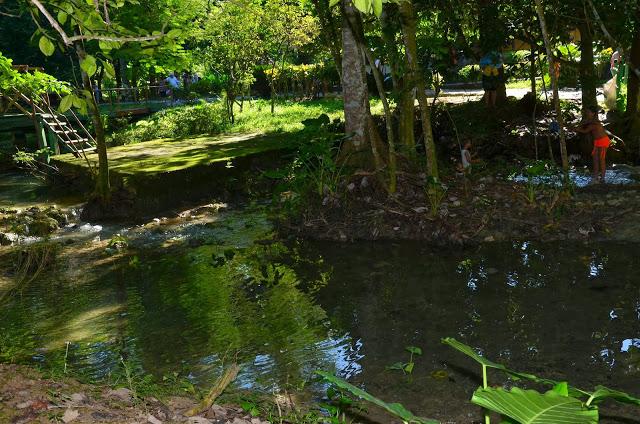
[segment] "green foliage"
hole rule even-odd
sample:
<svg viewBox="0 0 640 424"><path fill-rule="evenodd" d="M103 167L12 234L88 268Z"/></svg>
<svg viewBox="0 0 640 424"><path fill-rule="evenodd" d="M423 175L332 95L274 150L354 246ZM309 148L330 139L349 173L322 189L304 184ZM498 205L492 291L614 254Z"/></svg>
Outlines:
<svg viewBox="0 0 640 424"><path fill-rule="evenodd" d="M586 391L572 386L566 383L543 378L531 374L514 371L502 365L491 361L475 352L471 347L451 338L444 338L442 342L472 358L482 366L483 376L483 386L475 391L472 402L523 424L546 423L598 423L598 408L594 405L606 399L611 399L624 403L640 406L640 400L626 393L601 386L597 386L594 392ZM499 388L489 388L486 373L487 368L500 370L509 376L517 380L522 379L552 386L554 388L544 394L531 390L522 390L516 387L509 391Z"/></svg>
<svg viewBox="0 0 640 424"><path fill-rule="evenodd" d="M598 422L598 412L597 408L586 406L578 399L557 393L553 390L543 394L533 390L523 390L515 387L508 391L501 388L479 388L473 395L472 402L487 409L497 412L522 424L563 424L567 423L582 424L593 424Z"/></svg>
<svg viewBox="0 0 640 424"><path fill-rule="evenodd" d="M342 379L324 371L316 371L317 374L321 376L327 381L341 389L346 390L359 398L367 401L383 409L407 423L426 424L437 424L437 421L427 419L415 416L402 405L398 403L388 403L349 383Z"/></svg>
<svg viewBox="0 0 640 424"><path fill-rule="evenodd" d="M116 132L110 136L110 142L116 145L136 143L161 138L175 138L206 134L218 134L228 128L229 123L224 102L218 101L213 103L204 102L197 105L184 106L163 110L154 114L148 118L137 122L122 130Z"/></svg>
<svg viewBox="0 0 640 424"><path fill-rule="evenodd" d="M48 74L39 71L22 73L17 70L12 68L12 60L6 57L0 51L0 92L7 92L12 89L16 89L28 96L39 96L47 93L54 94L66 94L70 92L70 85L65 82L59 81L54 77Z"/></svg>
<svg viewBox="0 0 640 424"><path fill-rule="evenodd" d="M404 349L410 352L410 356L409 361L405 363L401 362L397 362L387 367L387 369L392 370L399 370L406 374L411 375L413 371L415 364L414 359L414 355L421 356L422 354L422 349L418 347L412 346L408 346Z"/></svg>
<svg viewBox="0 0 640 424"><path fill-rule="evenodd" d="M425 187L425 193L429 203L430 211L432 217L436 217L443 200L447 193L448 187L444 184L437 178L429 176L427 179Z"/></svg>

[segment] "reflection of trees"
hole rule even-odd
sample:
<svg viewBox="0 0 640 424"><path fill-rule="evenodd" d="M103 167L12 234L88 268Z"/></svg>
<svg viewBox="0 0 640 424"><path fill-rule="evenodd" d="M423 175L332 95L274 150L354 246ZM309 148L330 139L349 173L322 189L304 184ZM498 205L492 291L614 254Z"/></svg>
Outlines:
<svg viewBox="0 0 640 424"><path fill-rule="evenodd" d="M237 353L240 361L253 361L257 354L269 364L270 373L282 382L287 381L293 383L301 377L301 365L319 354L313 346L325 336L322 323L326 318L324 311L314 303L310 296L300 290L297 277L290 267L278 262L271 248L259 246L227 254L215 246L204 246L188 254L152 264L155 287L147 287L142 298L145 308L144 316L136 320L141 353L146 356L151 368L158 368L157 359L175 366L180 359L201 359L206 356L207 365L219 366L222 359L231 360Z"/></svg>

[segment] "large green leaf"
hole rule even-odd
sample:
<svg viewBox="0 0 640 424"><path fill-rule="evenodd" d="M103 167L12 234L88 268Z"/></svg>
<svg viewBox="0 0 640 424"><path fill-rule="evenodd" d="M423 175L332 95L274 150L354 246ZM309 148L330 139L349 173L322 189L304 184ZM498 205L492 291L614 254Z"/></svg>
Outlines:
<svg viewBox="0 0 640 424"><path fill-rule="evenodd" d="M357 387L352 385L344 380L329 373L321 371L316 371L316 373L324 378L328 381L341 389L346 390L362 399L372 403L382 408L406 422L420 424L438 424L436 420L431 420L415 416L402 405L398 403L387 403L377 398L363 390Z"/></svg>
<svg viewBox="0 0 640 424"><path fill-rule="evenodd" d="M578 399L562 395L552 391L542 394L533 390L523 390L515 387L510 391L499 388L478 388L473 396L472 402L480 406L508 417L522 424L598 424L598 411L596 407L587 407Z"/></svg>
<svg viewBox="0 0 640 424"><path fill-rule="evenodd" d="M504 365L493 362L475 352L471 347L452 338L444 338L441 342L452 347L470 357L480 364L489 368L498 369L516 379L524 379L547 385L556 386L562 382L539 377L535 375L516 371L506 368ZM583 396L590 396L591 393L568 385L568 391L569 395L578 397Z"/></svg>

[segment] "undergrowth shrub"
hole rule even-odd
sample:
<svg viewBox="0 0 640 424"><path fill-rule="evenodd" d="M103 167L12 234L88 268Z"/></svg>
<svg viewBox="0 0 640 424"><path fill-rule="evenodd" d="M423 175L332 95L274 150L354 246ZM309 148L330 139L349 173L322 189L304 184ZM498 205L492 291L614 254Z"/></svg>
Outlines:
<svg viewBox="0 0 640 424"><path fill-rule="evenodd" d="M116 145L131 144L161 138L177 138L203 134L219 134L229 127L229 121L224 100L211 103L202 102L196 105L182 106L160 111L143 120L134 123L123 129L112 134L109 140L111 144Z"/></svg>

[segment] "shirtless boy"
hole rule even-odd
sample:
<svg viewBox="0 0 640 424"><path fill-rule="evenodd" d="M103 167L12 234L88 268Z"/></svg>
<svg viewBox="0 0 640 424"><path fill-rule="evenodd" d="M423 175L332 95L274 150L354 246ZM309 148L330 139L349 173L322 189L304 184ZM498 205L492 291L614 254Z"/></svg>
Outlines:
<svg viewBox="0 0 640 424"><path fill-rule="evenodd" d="M586 121L576 128L575 131L585 134L591 134L593 139L594 147L592 152L593 160L593 183L597 183L604 182L605 178L606 164L606 152L611 142L600 120L599 122L597 108L593 107L587 107L585 113Z"/></svg>

